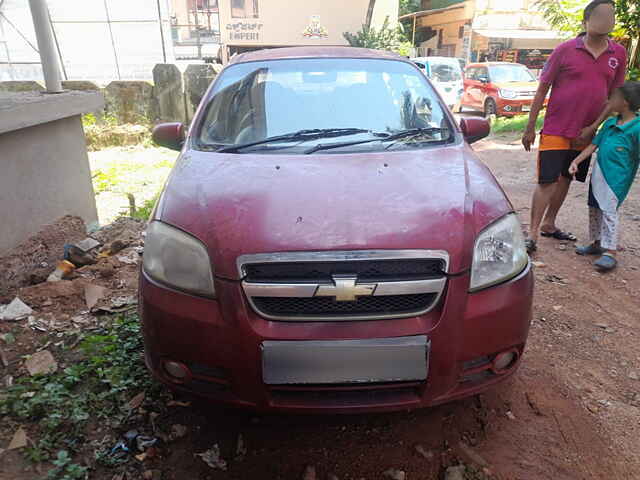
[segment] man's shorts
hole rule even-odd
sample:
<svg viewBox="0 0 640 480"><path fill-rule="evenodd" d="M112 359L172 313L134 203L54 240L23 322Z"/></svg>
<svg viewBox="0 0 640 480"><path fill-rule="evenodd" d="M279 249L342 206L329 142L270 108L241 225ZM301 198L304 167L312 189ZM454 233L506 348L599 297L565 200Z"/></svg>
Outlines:
<svg viewBox="0 0 640 480"><path fill-rule="evenodd" d="M573 179L568 170L570 165L573 161L588 145L582 146L576 146L571 139L559 136L541 134L538 161L538 184L544 184L555 183L561 175L569 179ZM588 174L591 157L582 162L579 166L575 179L581 182L585 182Z"/></svg>

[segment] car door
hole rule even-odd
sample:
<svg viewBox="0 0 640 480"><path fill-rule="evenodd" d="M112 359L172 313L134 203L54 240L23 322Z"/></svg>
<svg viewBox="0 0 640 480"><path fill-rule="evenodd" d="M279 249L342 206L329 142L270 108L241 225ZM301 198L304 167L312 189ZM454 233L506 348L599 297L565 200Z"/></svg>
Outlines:
<svg viewBox="0 0 640 480"><path fill-rule="evenodd" d="M484 103L490 90L490 80L488 68L485 66L481 66L483 67L478 67L475 78L477 87L474 91L474 97L475 105L479 107L484 107Z"/></svg>
<svg viewBox="0 0 640 480"><path fill-rule="evenodd" d="M476 73L477 69L476 67L469 67L465 69L464 78L464 91L461 103L467 106L474 106L472 91L476 86L474 78Z"/></svg>

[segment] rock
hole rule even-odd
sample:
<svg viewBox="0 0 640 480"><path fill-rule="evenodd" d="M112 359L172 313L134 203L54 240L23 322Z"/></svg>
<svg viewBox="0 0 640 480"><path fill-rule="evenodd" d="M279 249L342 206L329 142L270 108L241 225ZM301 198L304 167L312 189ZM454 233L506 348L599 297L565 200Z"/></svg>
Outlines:
<svg viewBox="0 0 640 480"><path fill-rule="evenodd" d="M456 466L452 466L447 468L445 472L444 480L465 480L465 475L466 469L464 465L458 465Z"/></svg>
<svg viewBox="0 0 640 480"><path fill-rule="evenodd" d="M595 326L602 329L607 329L608 327L608 325L603 323L597 323L593 325Z"/></svg>
<svg viewBox="0 0 640 480"><path fill-rule="evenodd" d="M174 424L171 428L171 438L174 439L180 438L184 437L187 433L189 428L184 425L178 424Z"/></svg>
<svg viewBox="0 0 640 480"><path fill-rule="evenodd" d="M557 247L557 248L562 251L563 251L567 250L567 246L564 244L562 244Z"/></svg>
<svg viewBox="0 0 640 480"><path fill-rule="evenodd" d="M92 254L88 253L76 246L72 244L66 244L64 247L64 259L72 263L76 267L80 267L95 264L96 260Z"/></svg>
<svg viewBox="0 0 640 480"><path fill-rule="evenodd" d="M628 378L632 379L633 380L639 380L640 378L639 374L637 372L633 371L628 374Z"/></svg>
<svg viewBox="0 0 640 480"><path fill-rule="evenodd" d="M214 469L217 469L225 471L227 470L227 465L226 461L221 458L220 454L220 450L218 444L214 444L212 448L201 453L194 454L195 456L199 456L207 465Z"/></svg>
<svg viewBox="0 0 640 480"><path fill-rule="evenodd" d="M91 284L85 285L84 292L85 300L88 310L92 310L100 299L104 297L107 294L108 290L107 288L97 285Z"/></svg>
<svg viewBox="0 0 640 480"><path fill-rule="evenodd" d="M474 464L480 467L487 467L488 463L483 457L464 442L459 442L459 448L464 457L466 457L466 462Z"/></svg>
<svg viewBox="0 0 640 480"><path fill-rule="evenodd" d="M511 420L516 420L516 418L514 414L509 410L510 411L507 411L505 415Z"/></svg>
<svg viewBox="0 0 640 480"><path fill-rule="evenodd" d="M632 218L633 221L640 222L640 216L638 215L634 215Z"/></svg>
<svg viewBox="0 0 640 480"><path fill-rule="evenodd" d="M539 268L545 268L546 266L547 265L543 262L537 261L533 261L532 264L534 267Z"/></svg>
<svg viewBox="0 0 640 480"><path fill-rule="evenodd" d="M14 434L10 443L7 450L11 450L26 447L27 445L27 436L25 431L21 426Z"/></svg>
<svg viewBox="0 0 640 480"><path fill-rule="evenodd" d="M90 237L88 237L83 240L74 244L75 246L84 252L88 252L93 249L99 246L100 242Z"/></svg>
<svg viewBox="0 0 640 480"><path fill-rule="evenodd" d="M132 410L137 409L141 405L145 398L145 394L146 393L142 392L133 397L128 403L128 407Z"/></svg>
<svg viewBox="0 0 640 480"><path fill-rule="evenodd" d="M242 434L239 434L238 436L236 448L236 459L238 460L243 460L247 453L247 449L244 443L244 440Z"/></svg>
<svg viewBox="0 0 640 480"><path fill-rule="evenodd" d="M432 460L435 456L433 452L429 450L426 450L424 446L422 444L418 444L414 447L416 451L416 452L426 459L428 460Z"/></svg>
<svg viewBox="0 0 640 480"><path fill-rule="evenodd" d="M47 350L43 350L32 355L25 361L25 366L30 374L31 376L52 373L57 370L58 366L52 354Z"/></svg>
<svg viewBox="0 0 640 480"><path fill-rule="evenodd" d="M554 306L553 305L553 310L556 311L556 312L561 310L562 308L562 306L558 305Z"/></svg>
<svg viewBox="0 0 640 480"><path fill-rule="evenodd" d="M161 480L162 476L162 472L159 470L148 470L143 473L143 479L148 480Z"/></svg>
<svg viewBox="0 0 640 480"><path fill-rule="evenodd" d="M393 480L404 480L407 478L405 472L401 470L391 468L391 469L386 470L383 474L384 476Z"/></svg>
<svg viewBox="0 0 640 480"><path fill-rule="evenodd" d="M616 330L612 328L608 327L609 328L605 328L605 332L608 333L615 333Z"/></svg>
<svg viewBox="0 0 640 480"><path fill-rule="evenodd" d="M316 480L317 476L316 475L316 470L314 466L310 465L305 468L305 469L302 476L302 480Z"/></svg>
<svg viewBox="0 0 640 480"><path fill-rule="evenodd" d="M27 317L33 313L33 310L21 300L16 296L12 302L5 306L0 306L0 320L10 321L14 321L22 319Z"/></svg>

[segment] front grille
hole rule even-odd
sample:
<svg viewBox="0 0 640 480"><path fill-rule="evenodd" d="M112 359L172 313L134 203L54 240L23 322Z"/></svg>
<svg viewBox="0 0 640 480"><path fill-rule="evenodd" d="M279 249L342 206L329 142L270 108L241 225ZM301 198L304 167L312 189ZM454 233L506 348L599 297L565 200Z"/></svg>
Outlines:
<svg viewBox="0 0 640 480"><path fill-rule="evenodd" d="M362 250L354 251L288 252L253 254L244 255L238 258L238 267L244 290L250 305L258 314L271 320L294 321L348 321L399 318L424 314L436 306L446 287L446 273L448 269L448 253L437 250Z"/></svg>
<svg viewBox="0 0 640 480"><path fill-rule="evenodd" d="M338 302L329 297L313 297L309 298L291 297L254 297L253 302L258 309L270 316L285 316L294 317L299 316L303 317L311 315L316 316L325 316L338 315L342 316L357 315L381 315L404 314L423 311L429 308L436 298L437 294L415 294L411 295L396 295L373 297L360 297L350 302Z"/></svg>
<svg viewBox="0 0 640 480"><path fill-rule="evenodd" d="M305 281L324 282L330 282L333 275L348 274L357 276L359 282L376 281L396 281L432 278L440 277L446 266L444 261L440 259L397 259L395 260L341 261L337 262L291 262L252 264L244 266L247 281L258 282L301 282Z"/></svg>

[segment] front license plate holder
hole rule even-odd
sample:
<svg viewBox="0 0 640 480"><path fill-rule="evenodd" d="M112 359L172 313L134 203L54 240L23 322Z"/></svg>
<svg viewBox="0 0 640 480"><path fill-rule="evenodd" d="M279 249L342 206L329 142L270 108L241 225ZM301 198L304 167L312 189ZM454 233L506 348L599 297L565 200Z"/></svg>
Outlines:
<svg viewBox="0 0 640 480"><path fill-rule="evenodd" d="M264 341L261 346L262 354L263 382L268 385L314 384L343 384L376 383L408 381L424 381L427 377L430 342L426 335L416 336L355 340L307 341Z"/></svg>

